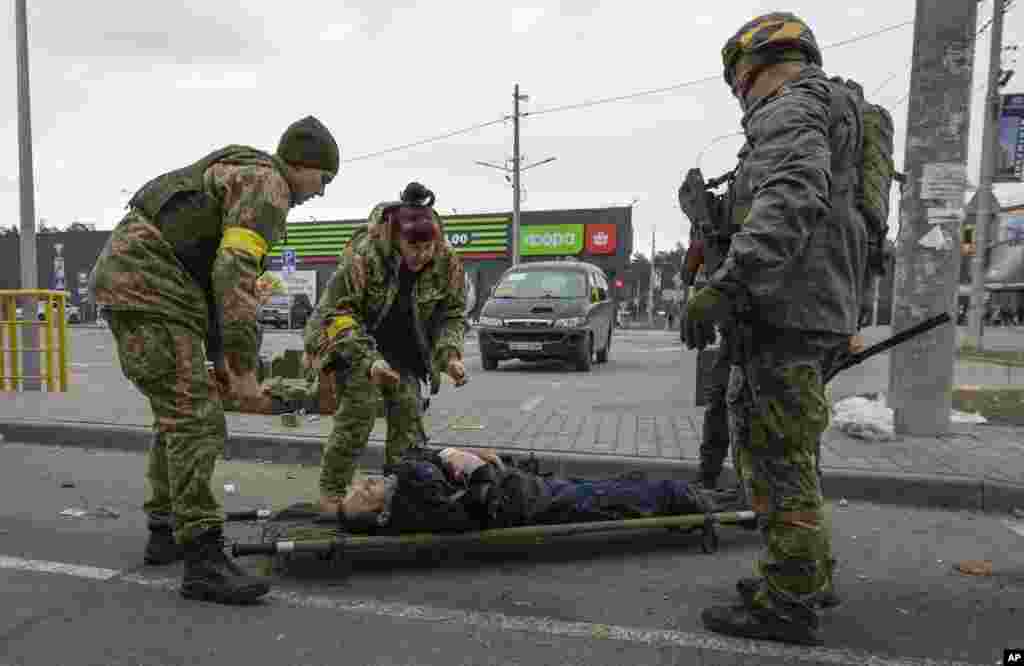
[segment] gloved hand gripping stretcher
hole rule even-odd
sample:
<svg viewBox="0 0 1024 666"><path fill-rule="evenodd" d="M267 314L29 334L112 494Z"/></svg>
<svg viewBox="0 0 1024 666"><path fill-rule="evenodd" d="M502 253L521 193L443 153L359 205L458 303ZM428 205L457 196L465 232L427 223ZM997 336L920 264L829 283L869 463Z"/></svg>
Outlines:
<svg viewBox="0 0 1024 666"><path fill-rule="evenodd" d="M753 529L756 525L756 514L742 508L737 492L707 491L681 480L650 481L636 474L601 480L562 479L539 473L536 459L516 461L489 450L418 447L407 452L399 462L384 467L384 476L354 480L338 514L323 514L316 504L297 504L276 512L264 510L228 513L227 521L264 521L260 543L234 544L234 556L265 555L283 557L285 564L293 553L314 553L326 559L341 560L347 552L410 549L464 544L509 545L539 544L558 537L652 529L702 532L702 549L709 554L718 549L718 525L731 524Z"/></svg>

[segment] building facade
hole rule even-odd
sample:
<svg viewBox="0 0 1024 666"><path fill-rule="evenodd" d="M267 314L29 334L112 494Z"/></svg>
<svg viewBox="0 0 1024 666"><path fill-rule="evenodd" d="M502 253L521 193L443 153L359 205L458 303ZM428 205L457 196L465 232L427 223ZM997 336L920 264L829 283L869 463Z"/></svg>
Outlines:
<svg viewBox="0 0 1024 666"><path fill-rule="evenodd" d="M605 270L611 284L626 273L633 250L633 233L630 207L540 211L523 211L520 218L520 253L522 262L572 257L593 263ZM336 268L338 255L356 230L365 224L365 219L288 223L286 237L270 250L268 271L282 271L287 250L294 254L294 271L287 278L290 288L304 290L316 302ZM511 264L512 213L448 215L442 218L447 238L462 258L469 281L477 296L474 310L478 310L500 276ZM110 235L110 231L78 231L37 234L38 283L40 288L67 290L71 303L87 306L85 289L88 274ZM20 237L16 234L0 235L0 289L20 289Z"/></svg>
<svg viewBox="0 0 1024 666"><path fill-rule="evenodd" d="M523 211L520 217L520 255L523 262L572 257L598 265L605 271L611 284L627 270L633 250L632 208L627 207L539 211ZM501 275L511 264L512 213L443 216L444 231L448 241L462 258L471 288L478 296L469 317L473 317ZM271 250L269 270L279 271L284 267L285 250L293 250L295 257L295 273L305 282L315 281L318 298L336 267L339 253L365 219L328 222L293 223L288 225L287 237Z"/></svg>

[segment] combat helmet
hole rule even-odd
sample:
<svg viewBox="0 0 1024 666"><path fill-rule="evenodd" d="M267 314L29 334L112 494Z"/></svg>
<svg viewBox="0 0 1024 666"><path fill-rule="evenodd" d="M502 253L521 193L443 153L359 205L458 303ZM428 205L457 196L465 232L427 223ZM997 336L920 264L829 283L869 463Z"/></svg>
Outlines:
<svg viewBox="0 0 1024 666"><path fill-rule="evenodd" d="M779 54L792 49L797 49L803 53L809 62L820 67L822 63L821 51L811 29L803 20L791 13L785 12L773 12L753 19L743 26L726 43L722 50L725 82L732 88L734 84L733 75L736 65L742 56L752 60L754 65L767 65L778 61Z"/></svg>

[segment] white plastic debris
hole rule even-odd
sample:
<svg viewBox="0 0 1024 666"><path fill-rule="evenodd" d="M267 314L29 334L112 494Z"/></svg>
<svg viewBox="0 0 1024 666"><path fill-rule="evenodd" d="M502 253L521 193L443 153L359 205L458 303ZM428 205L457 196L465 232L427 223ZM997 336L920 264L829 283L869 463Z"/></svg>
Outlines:
<svg viewBox="0 0 1024 666"><path fill-rule="evenodd" d="M225 493L229 495L233 495L237 493L237 485L234 483L224 483L224 489Z"/></svg>
<svg viewBox="0 0 1024 666"><path fill-rule="evenodd" d="M893 410L887 406L885 394L879 394L877 399L861 396L852 396L839 401L833 405L833 426L850 437L871 441L882 442L895 440ZM972 414L951 410L951 421L955 423L968 424L987 424L987 419L979 414Z"/></svg>
<svg viewBox="0 0 1024 666"><path fill-rule="evenodd" d="M884 396L876 400L860 396L854 396L838 401L833 407L833 426L849 436L870 441L889 441L894 439L893 411L886 406Z"/></svg>
<svg viewBox="0 0 1024 666"><path fill-rule="evenodd" d="M838 504L842 507L847 507L848 505L848 500L844 498L842 498Z"/></svg>

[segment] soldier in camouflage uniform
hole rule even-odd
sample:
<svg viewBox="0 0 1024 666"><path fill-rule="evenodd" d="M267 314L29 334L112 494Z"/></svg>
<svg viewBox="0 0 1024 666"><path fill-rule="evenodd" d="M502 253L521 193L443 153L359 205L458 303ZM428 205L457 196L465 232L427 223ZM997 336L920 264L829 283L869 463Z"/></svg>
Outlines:
<svg viewBox="0 0 1024 666"><path fill-rule="evenodd" d="M706 344L714 344L716 337L721 337L711 372L710 380L705 389L705 410L703 416L702 438L699 450L699 466L697 480L705 489L716 489L724 462L729 453L730 443L726 397L731 367L731 344L734 338L729 323L707 321L687 322L684 309L680 329L681 338L685 343L687 336L687 327L700 327ZM730 179L729 189L723 198L716 197L716 209L711 220L707 220L702 224L691 220L690 247L700 246L701 261L706 275L712 275L721 265L728 251L732 220L729 216L734 193ZM749 146L745 145L738 154L740 161L749 151Z"/></svg>
<svg viewBox="0 0 1024 666"><path fill-rule="evenodd" d="M723 54L726 80L744 110L743 125L751 150L735 172L734 222L739 226L725 261L688 305L687 321L735 321L744 345L742 364L733 367L727 398L737 469L758 519L765 546L757 566L759 578L740 582L745 604L707 608L701 618L710 630L738 636L811 644L819 643L816 598L830 583L830 543L816 463L817 443L830 418L822 377L856 333L867 262L867 229L855 200L854 175L864 128L857 100L832 86L821 69L821 53L808 26L790 13L774 13L752 20L727 42ZM700 348L705 342L696 328L687 345Z"/></svg>
<svg viewBox="0 0 1024 666"><path fill-rule="evenodd" d="M314 343L316 367L333 370L337 381L338 405L331 434L323 454L320 484L322 510L337 513L355 471L356 459L366 445L374 424L377 401L385 399L387 424L386 462L395 462L402 452L417 442L421 426L420 382L429 383L432 394L438 391L441 372L447 373L459 387L467 380L463 363L465 300L465 280L462 262L443 236L440 218L433 209L434 194L418 183L410 183L398 201L381 203L372 210L365 228L358 230L342 253L337 270L319 307L319 330L307 335L307 354Z"/></svg>
<svg viewBox="0 0 1024 666"><path fill-rule="evenodd" d="M275 155L237 144L219 150L186 167L160 176L143 186L130 200L128 213L114 229L92 272L89 285L95 302L101 305L114 335L123 372L148 399L154 414L154 438L146 471L151 493L143 508L149 516L150 537L145 556L147 563L164 564L184 556L186 563L181 596L227 603L249 603L270 589L265 580L247 576L223 553L223 514L209 483L217 457L224 452L226 425L221 398L236 399L244 406L262 400L256 376L257 340L255 282L263 270L267 250L283 236L288 209L322 193L339 168L339 149L328 129L310 116L291 125L283 134ZM210 380L206 367L207 354L215 361L217 383Z"/></svg>

